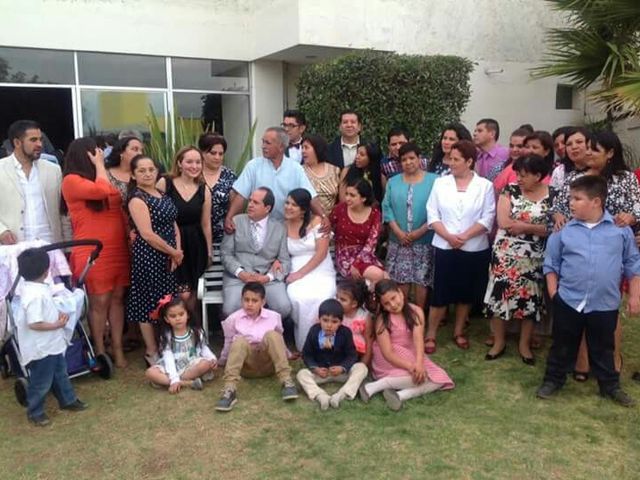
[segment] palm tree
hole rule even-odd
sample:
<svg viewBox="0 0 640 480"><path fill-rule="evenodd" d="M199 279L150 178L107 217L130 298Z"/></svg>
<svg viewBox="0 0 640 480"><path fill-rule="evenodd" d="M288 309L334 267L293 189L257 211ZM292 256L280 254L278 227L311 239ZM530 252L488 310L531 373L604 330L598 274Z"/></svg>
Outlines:
<svg viewBox="0 0 640 480"><path fill-rule="evenodd" d="M610 122L634 114L640 114L640 2L636 0L546 0L554 9L564 13L569 27L551 29L548 34L549 45L542 65L533 69L534 78L557 76L566 78L578 88L585 89L592 85L597 85L597 89L589 96L602 105Z"/></svg>

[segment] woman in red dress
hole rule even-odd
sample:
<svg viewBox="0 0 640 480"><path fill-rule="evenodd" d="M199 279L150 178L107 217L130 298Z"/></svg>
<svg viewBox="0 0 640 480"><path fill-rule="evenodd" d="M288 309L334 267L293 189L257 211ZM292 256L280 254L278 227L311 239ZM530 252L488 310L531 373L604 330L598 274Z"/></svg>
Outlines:
<svg viewBox="0 0 640 480"><path fill-rule="evenodd" d="M338 204L334 209L330 217L335 235L335 249L337 270L342 277L358 279L363 278L370 284L374 284L384 278L388 278L382 263L377 257L375 251L380 234L381 226L381 212L377 207L373 206L374 200L371 184L364 178L357 178L346 187L344 202Z"/></svg>
<svg viewBox="0 0 640 480"><path fill-rule="evenodd" d="M105 353L104 337L107 320L109 321L113 354L116 366L125 368L126 362L122 347L122 339L124 320L124 292L129 283L130 268L128 247L126 241L126 222L122 207L122 201L119 191L109 182L104 163L103 151L98 149L94 140L88 137L75 139L70 145L65 158L62 187L62 195L71 220L74 240L87 239L96 239L102 242L103 250L86 277L85 283L89 298L89 318L92 336L97 354ZM75 247L71 255L71 267L73 275L77 278L85 266L92 247Z"/></svg>

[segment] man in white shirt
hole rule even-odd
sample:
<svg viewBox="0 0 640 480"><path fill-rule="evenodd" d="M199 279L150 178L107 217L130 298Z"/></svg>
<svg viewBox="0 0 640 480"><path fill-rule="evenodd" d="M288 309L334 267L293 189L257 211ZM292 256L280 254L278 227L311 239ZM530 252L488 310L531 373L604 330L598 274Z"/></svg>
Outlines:
<svg viewBox="0 0 640 480"><path fill-rule="evenodd" d="M60 212L60 203L62 174L59 166L47 161L39 160L42 150L42 134L39 126L35 121L21 120L13 123L9 128L8 137L14 149L10 156L0 159L0 190L4 198L0 203L0 244L12 244L26 240L43 240L51 243L63 240L63 218Z"/></svg>
<svg viewBox="0 0 640 480"><path fill-rule="evenodd" d="M286 110L283 115L283 122L281 126L287 133L289 137L289 143L285 153L285 155L295 162L302 164L302 160L301 151L303 136L307 126L305 114L298 110Z"/></svg>
<svg viewBox="0 0 640 480"><path fill-rule="evenodd" d="M249 282L258 282L265 286L267 303L270 309L276 311L284 318L288 317L291 311L291 304L287 295L284 280L290 269L290 261L287 242L287 232L285 226L270 215L275 202L274 193L268 187L260 187L251 193L247 213L238 215L234 217L235 229L234 234L225 234L220 249L222 264L225 270L223 278L223 313L227 316L240 308L242 287Z"/></svg>
<svg viewBox="0 0 640 480"><path fill-rule="evenodd" d="M333 142L329 145L329 158L331 163L341 168L351 165L355 160L358 144L361 144L360 134L362 126L358 113L352 110L346 110L340 113L340 120L339 129L341 135L335 138Z"/></svg>

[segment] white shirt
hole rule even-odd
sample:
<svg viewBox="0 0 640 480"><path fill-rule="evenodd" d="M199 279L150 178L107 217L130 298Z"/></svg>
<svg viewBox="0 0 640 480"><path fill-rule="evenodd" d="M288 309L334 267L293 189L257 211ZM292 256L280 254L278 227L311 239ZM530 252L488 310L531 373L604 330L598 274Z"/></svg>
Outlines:
<svg viewBox="0 0 640 480"><path fill-rule="evenodd" d="M343 156L344 164L344 168L354 163L357 152L357 148L360 140L359 137L357 142L353 144L349 144L345 143L341 136L341 144Z"/></svg>
<svg viewBox="0 0 640 480"><path fill-rule="evenodd" d="M57 355L65 352L67 345L63 328L52 330L33 330L29 325L39 322L54 323L58 320L59 314L48 286L44 283L25 281L21 297L16 297L14 307L17 330L21 356L21 363L25 366L32 361L39 360L51 355Z"/></svg>
<svg viewBox="0 0 640 480"><path fill-rule="evenodd" d="M24 196L23 227L23 239L28 241L33 240L41 240L52 242L53 236L47 214L42 188L39 180L38 167L38 161L34 161L28 179L20 163L15 156L13 158L18 180Z"/></svg>
<svg viewBox="0 0 640 480"><path fill-rule="evenodd" d="M492 183L474 173L471 181L464 192L458 192L454 176L448 175L436 179L426 206L429 226L436 222L442 222L449 233L454 234L462 233L475 223L483 225L487 230L486 234L479 235L469 240L462 246L461 250L471 252L480 251L489 248L488 232L492 229L495 216L495 197ZM443 238L436 233L432 241L433 246L442 249L452 249L451 245Z"/></svg>
<svg viewBox="0 0 640 480"><path fill-rule="evenodd" d="M297 145L297 148L292 145L289 146L288 151L288 155L287 155L289 158L297 163L302 164L301 148L302 139L300 139L300 141L293 145Z"/></svg>
<svg viewBox="0 0 640 480"><path fill-rule="evenodd" d="M255 222L252 220L250 220L250 228L254 228L254 224L257 231L258 248L261 249L264 244L267 232L267 228L268 216L259 221Z"/></svg>

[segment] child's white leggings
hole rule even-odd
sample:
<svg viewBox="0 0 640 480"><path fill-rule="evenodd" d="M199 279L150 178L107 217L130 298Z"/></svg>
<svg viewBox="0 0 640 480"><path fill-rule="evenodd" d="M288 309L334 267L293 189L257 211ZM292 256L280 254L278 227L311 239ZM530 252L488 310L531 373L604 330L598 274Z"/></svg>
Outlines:
<svg viewBox="0 0 640 480"><path fill-rule="evenodd" d="M434 383L430 381L426 381L422 384L418 385L414 384L411 376L402 376L398 377L385 377L367 384L364 387L370 397L386 389L390 389L397 390L399 398L403 401L433 392L442 388L442 384Z"/></svg>

